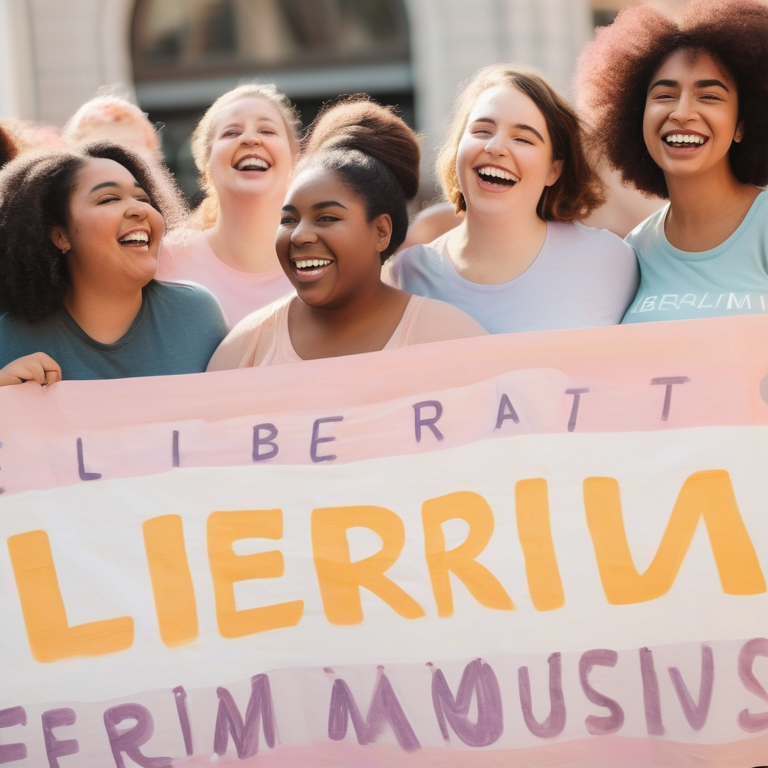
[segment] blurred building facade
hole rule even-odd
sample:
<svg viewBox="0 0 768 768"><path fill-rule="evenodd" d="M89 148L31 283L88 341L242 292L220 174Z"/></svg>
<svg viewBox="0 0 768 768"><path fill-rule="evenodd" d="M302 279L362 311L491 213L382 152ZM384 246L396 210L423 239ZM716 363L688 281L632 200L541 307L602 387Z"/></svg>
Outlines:
<svg viewBox="0 0 768 768"><path fill-rule="evenodd" d="M166 156L186 187L194 175L188 148L189 129L213 99L241 81L256 79L274 82L297 103L305 120L312 117L322 102L341 93L366 91L382 102L397 104L403 114L425 138L425 171L429 169L459 84L480 67L501 60L537 67L566 94L580 48L592 35L596 23L608 23L625 3L614 0L419 0L0 0L0 116L16 116L60 125L85 101L106 85L131 95L153 119L163 124Z"/></svg>

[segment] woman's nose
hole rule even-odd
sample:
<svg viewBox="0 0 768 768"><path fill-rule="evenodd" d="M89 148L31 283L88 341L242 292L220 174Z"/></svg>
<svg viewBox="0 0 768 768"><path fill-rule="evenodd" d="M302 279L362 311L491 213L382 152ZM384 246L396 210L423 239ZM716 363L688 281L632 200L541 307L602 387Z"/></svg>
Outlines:
<svg viewBox="0 0 768 768"><path fill-rule="evenodd" d="M501 155L506 154L507 147L505 142L499 134L495 134L485 143L485 151L490 154L497 155Z"/></svg>
<svg viewBox="0 0 768 768"><path fill-rule="evenodd" d="M311 227L306 222L299 221L291 233L291 241L294 245L298 246L316 241L316 235Z"/></svg>

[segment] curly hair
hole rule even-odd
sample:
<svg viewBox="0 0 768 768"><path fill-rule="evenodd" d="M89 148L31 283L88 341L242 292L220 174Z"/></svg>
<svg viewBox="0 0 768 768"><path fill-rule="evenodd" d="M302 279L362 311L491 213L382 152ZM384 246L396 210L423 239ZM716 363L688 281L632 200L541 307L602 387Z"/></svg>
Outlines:
<svg viewBox="0 0 768 768"><path fill-rule="evenodd" d="M399 248L406 236L409 222L407 202L415 197L419 188L421 150L416 134L391 108L380 105L364 94L356 94L327 104L310 128L301 148L301 158L298 170L309 165L318 164L327 171L338 174L365 206L368 222L382 214L388 214L392 221L392 234L388 246L382 253L382 263Z"/></svg>
<svg viewBox="0 0 768 768"><path fill-rule="evenodd" d="M214 137L213 133L216 121L223 110L241 99L250 98L264 99L275 107L284 121L293 150L297 151L300 128L300 122L297 111L288 98L272 84L254 83L245 83L222 95L210 106L198 123L192 135L191 149L205 197L192 216L192 224L202 229L210 228L215 224L218 214L219 200L211 174L209 164Z"/></svg>
<svg viewBox="0 0 768 768"><path fill-rule="evenodd" d="M52 315L62 307L70 285L70 276L67 261L51 240L51 231L55 226L68 227L69 201L80 171L91 157L113 160L127 169L146 192L152 205L172 224L182 215L178 201L165 186L157 181L144 161L128 149L107 142L84 146L80 151L63 150L23 154L0 171L0 310L33 322Z"/></svg>
<svg viewBox="0 0 768 768"><path fill-rule="evenodd" d="M11 133L0 123L0 169L16 156L18 152L18 147Z"/></svg>
<svg viewBox="0 0 768 768"><path fill-rule="evenodd" d="M578 62L575 83L579 104L587 113L592 126L589 144L613 168L619 171L623 182L634 185L641 192L663 198L668 197L667 185L662 171L651 158L643 139L643 119L648 87L654 74L669 56L679 50L707 52L726 69L735 82L739 101L739 118L744 124L744 140L732 145L729 156L732 170L739 182L762 187L768 182L768 7L755 0L692 0L672 19L645 5L623 10L609 27L597 30L595 39L585 46Z"/></svg>
<svg viewBox="0 0 768 768"><path fill-rule="evenodd" d="M537 206L537 214L544 220L569 222L586 217L604 201L603 184L587 158L584 147L583 128L575 112L559 94L537 73L503 64L496 64L481 69L464 85L455 104L448 138L437 158L437 170L446 198L455 205L457 214L466 210L466 201L460 187L456 164L459 146L465 131L470 113L480 95L489 88L500 86L511 86L518 89L532 100L544 117L552 144L553 160L563 160L561 174L554 184L545 188Z"/></svg>

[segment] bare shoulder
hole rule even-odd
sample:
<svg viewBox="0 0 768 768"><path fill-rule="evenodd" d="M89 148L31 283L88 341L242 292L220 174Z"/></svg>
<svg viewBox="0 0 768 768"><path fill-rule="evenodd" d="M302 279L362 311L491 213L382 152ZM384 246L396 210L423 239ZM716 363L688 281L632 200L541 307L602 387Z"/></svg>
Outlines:
<svg viewBox="0 0 768 768"><path fill-rule="evenodd" d="M487 330L463 311L443 301L418 296L420 303L418 318L414 331L414 343L423 343L489 335Z"/></svg>
<svg viewBox="0 0 768 768"><path fill-rule="evenodd" d="M259 351L265 343L270 343L274 335L274 325L277 312L286 302L285 298L267 306L248 315L235 325L216 350L207 367L207 371L227 370L237 368L250 367L258 363Z"/></svg>

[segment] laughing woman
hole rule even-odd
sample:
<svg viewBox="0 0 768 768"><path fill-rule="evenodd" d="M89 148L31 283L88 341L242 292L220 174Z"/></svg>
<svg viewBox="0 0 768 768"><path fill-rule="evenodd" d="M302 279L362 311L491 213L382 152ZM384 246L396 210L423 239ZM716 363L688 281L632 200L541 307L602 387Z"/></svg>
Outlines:
<svg viewBox="0 0 768 768"><path fill-rule="evenodd" d="M293 289L282 270L275 254L274 239L286 190L293 170L297 148L298 118L288 99L273 86L265 84L244 84L223 95L208 109L193 133L192 150L206 196L186 228L172 234L163 248L158 279L197 282L211 290L220 302L228 323L232 326L246 315L289 293Z"/></svg>
<svg viewBox="0 0 768 768"><path fill-rule="evenodd" d="M463 313L445 303L417 297L382 283L381 266L404 240L408 225L407 202L418 190L419 145L413 131L392 112L371 102L360 100L335 105L318 118L285 199L275 245L280 263L297 292L244 319L224 341L212 359L209 370L287 363L389 349L427 342L484 335L483 329Z"/></svg>
<svg viewBox="0 0 768 768"><path fill-rule="evenodd" d="M636 248L641 268L641 285L624 323L765 312L768 307L768 194L761 189L768 181L768 7L752 0L693 0L672 20L645 6L626 10L583 51L576 80L586 106L595 117L595 139L604 158L631 184L644 193L669 200L668 204L633 230L626 239Z"/></svg>
<svg viewBox="0 0 768 768"><path fill-rule="evenodd" d="M201 372L226 331L221 311L212 295L200 286L163 284L154 281L166 215L171 221L176 214L174 199L154 179L145 164L127 149L101 143L76 152L61 151L21 157L8 165L0 175L0 386L34 380L43 385L63 379L99 379Z"/></svg>
<svg viewBox="0 0 768 768"><path fill-rule="evenodd" d="M632 249L611 233L586 227L578 223L602 202L602 185L583 153L581 127L572 109L540 76L496 64L479 71L467 85L457 103L449 139L438 160L438 170L446 197L464 214L462 223L427 246L410 247L394 258L391 273L394 284L413 293L447 301L467 313L492 333L554 329L618 324L637 287L637 265Z"/></svg>

